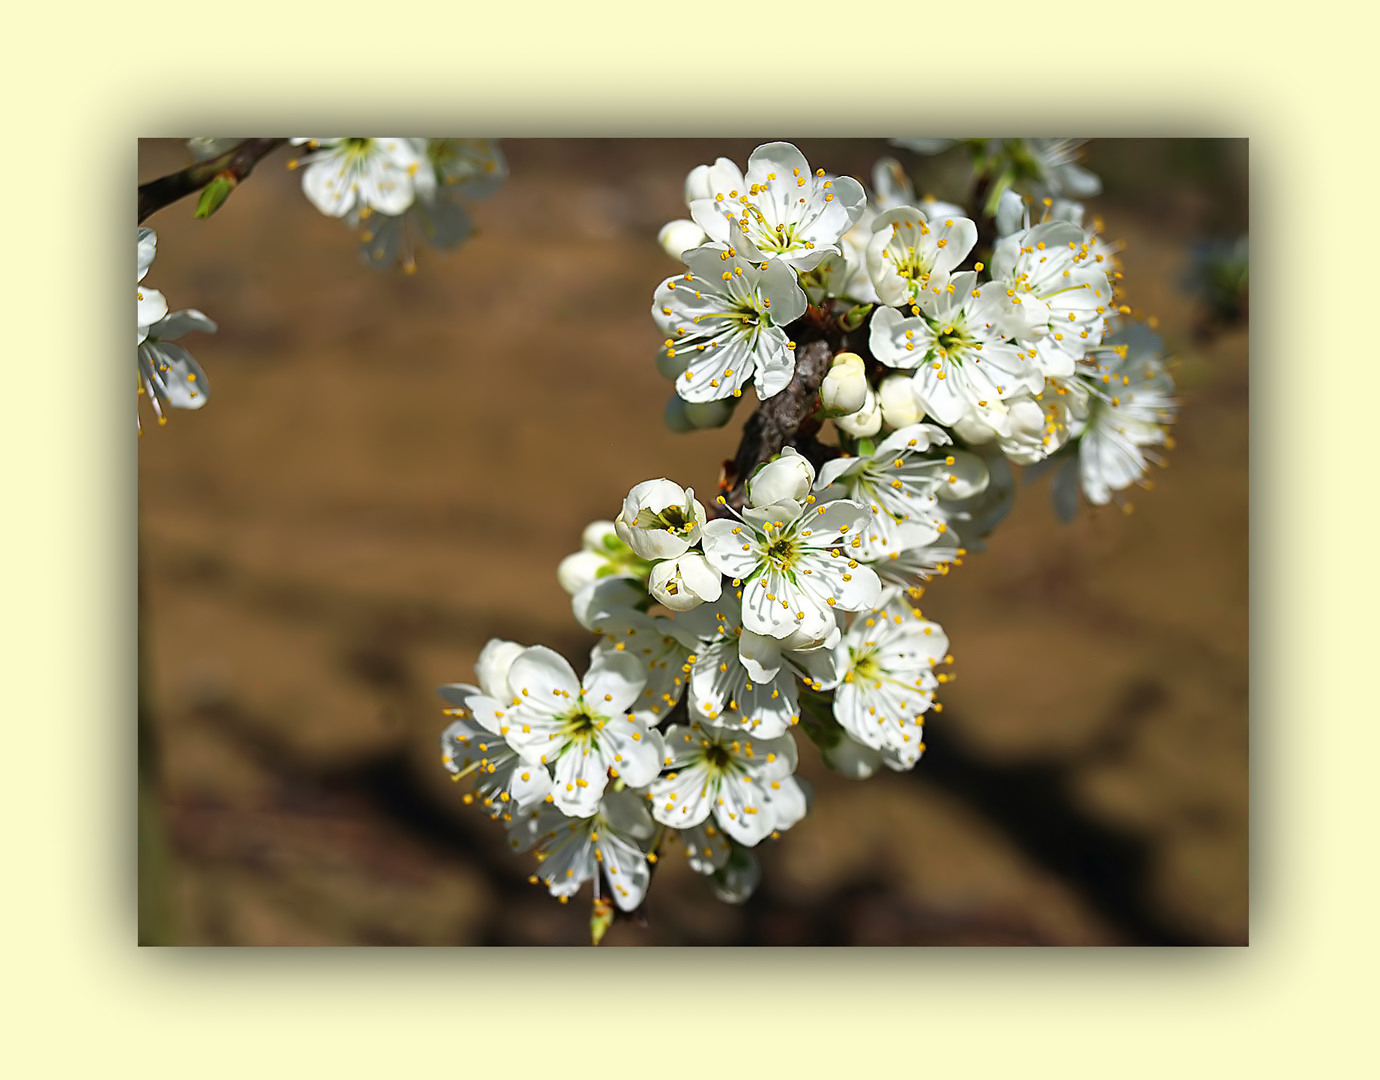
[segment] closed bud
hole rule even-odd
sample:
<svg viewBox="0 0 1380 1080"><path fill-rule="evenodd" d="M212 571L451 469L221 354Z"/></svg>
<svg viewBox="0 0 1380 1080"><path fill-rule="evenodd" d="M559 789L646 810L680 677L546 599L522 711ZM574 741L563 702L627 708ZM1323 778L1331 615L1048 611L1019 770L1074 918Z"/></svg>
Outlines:
<svg viewBox="0 0 1380 1080"><path fill-rule="evenodd" d="M709 240L708 234L694 221L683 219L676 219L663 226L658 235L658 242L664 251L673 258L680 259L684 252L698 248Z"/></svg>
<svg viewBox="0 0 1380 1080"><path fill-rule="evenodd" d="M899 429L919 422L925 415L915 398L913 381L910 375L896 374L883 379L879 385L877 394L884 425L893 430Z"/></svg>
<svg viewBox="0 0 1380 1080"><path fill-rule="evenodd" d="M677 432L717 428L725 425L732 416L737 398L727 398L706 402L687 402L674 392L668 401L664 413L664 420L669 430Z"/></svg>
<svg viewBox="0 0 1380 1080"><path fill-rule="evenodd" d="M824 407L832 415L845 415L856 413L865 404L868 387L864 362L857 354L845 352L836 356L820 387L820 399Z"/></svg>
<svg viewBox="0 0 1380 1080"><path fill-rule="evenodd" d="M747 483L746 490L749 503L754 507L764 507L782 501L803 502L815 481L815 470L812 464L794 448L787 446L777 459L759 467Z"/></svg>

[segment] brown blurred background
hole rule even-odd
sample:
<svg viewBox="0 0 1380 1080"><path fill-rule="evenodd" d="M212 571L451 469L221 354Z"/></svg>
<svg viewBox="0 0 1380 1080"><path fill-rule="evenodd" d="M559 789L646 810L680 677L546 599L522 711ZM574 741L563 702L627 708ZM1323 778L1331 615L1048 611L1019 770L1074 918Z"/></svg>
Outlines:
<svg viewBox="0 0 1380 1080"><path fill-rule="evenodd" d="M440 682L472 681L475 656L492 635L556 647L581 668L592 638L575 623L554 571L591 519L612 517L631 484L662 474L710 493L753 400L722 430L675 436L660 419L669 388L651 362L659 339L648 313L654 286L677 267L655 244L660 225L686 213L680 191L688 168L723 154L743 164L757 141L504 141L512 175L495 197L472 206L479 234L456 252L421 251L416 275L376 271L357 260L357 235L310 206L282 151L264 161L212 220L192 220L193 198L153 215L159 253L146 279L176 309L197 306L221 324L219 334L184 338L213 388L208 407L148 427L140 443L140 529L149 777L157 783L145 860L145 939L195 944L580 944L587 941L588 893L564 907L527 882L531 861L507 852L502 827L463 801L439 763ZM852 782L828 773L802 738L800 772L816 785L813 813L761 854L764 883L745 907L725 907L676 859L662 860L645 907L648 925L615 924L606 944L1244 944L1247 938L1247 333L1243 321L1217 317L1185 287L1195 241L1246 232L1247 158L1244 140L1107 140L1090 143L1084 163L1103 177L1105 195L1089 203L1121 241L1129 302L1156 317L1174 356L1183 405L1170 467L1131 497L1134 514L1110 507L1060 526L1042 481L1021 487L1014 511L983 551L929 588L923 609L949 632L958 675L926 729L928 752L915 771ZM916 158L875 141L796 140L812 164L864 180L883 153L916 167L921 192L956 196L947 160ZM188 163L181 142L141 142L141 183Z"/></svg>

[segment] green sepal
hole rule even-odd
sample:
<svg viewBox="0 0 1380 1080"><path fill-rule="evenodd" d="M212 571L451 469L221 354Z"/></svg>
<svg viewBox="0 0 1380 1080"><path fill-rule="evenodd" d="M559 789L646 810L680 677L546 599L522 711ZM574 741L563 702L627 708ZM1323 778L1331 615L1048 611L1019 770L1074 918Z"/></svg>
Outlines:
<svg viewBox="0 0 1380 1080"><path fill-rule="evenodd" d="M859 329L873 308L874 304L859 304L851 308L840 317L839 322L842 329L849 332Z"/></svg>

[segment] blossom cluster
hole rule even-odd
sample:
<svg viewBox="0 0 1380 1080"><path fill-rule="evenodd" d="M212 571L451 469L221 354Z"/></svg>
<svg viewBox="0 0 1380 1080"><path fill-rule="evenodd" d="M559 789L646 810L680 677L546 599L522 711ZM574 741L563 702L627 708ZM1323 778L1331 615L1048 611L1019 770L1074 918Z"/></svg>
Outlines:
<svg viewBox="0 0 1380 1080"><path fill-rule="evenodd" d="M750 378L762 400L778 394L795 376L794 353L807 310L818 319L839 316L848 349L838 352L820 388L819 405L849 447L923 420L941 427L960 445L981 452L995 471L1077 455L1077 469L1066 470L1089 501L1101 505L1142 479L1165 445L1177 405L1159 337L1128 318L1131 309L1119 298L1121 273L1116 246L1085 225L1082 204L1046 194L1038 221L1010 182L1027 176L1036 191L1096 193L1101 181L1071 161L1078 144L1070 140L1004 140L983 148L984 162L1005 161L985 263L977 259L979 225L958 205L917 196L899 162L885 158L875 166L872 196L855 180L815 170L791 143L767 143L752 154L745 173L725 158L691 171L684 190L692 218L671 222L661 231L661 245L687 267L657 288L651 315L665 336L657 361L681 401L699 406L738 397ZM726 423L728 412L692 415L679 406L667 411L689 428ZM1056 493L1062 514L1068 512L1070 483L1061 480ZM932 152L945 140L896 140Z"/></svg>
<svg viewBox="0 0 1380 1080"><path fill-rule="evenodd" d="M916 578L946 566L962 552L948 524L952 509L984 490L987 473L979 457L950 447L941 429L921 423L898 431L866 457L834 459L819 469L791 447L752 475L741 514L718 497L712 519L692 490L660 477L633 486L613 522L595 522L586 532L586 548L564 563L561 576L578 622L599 635L583 679L556 652L494 640L479 657L478 684L441 687L454 719L442 736L443 761L456 777L477 772L480 803L505 821L514 850L534 849L542 864L534 878L565 899L587 881L625 911L641 905L659 852L677 835L693 870L713 876L719 896L745 900L759 873L752 849L795 825L808 811L808 789L795 773L799 753L793 731L803 728L831 764L855 776L913 767L923 752L923 721L949 662L947 637L918 610Z"/></svg>
<svg viewBox="0 0 1380 1080"><path fill-rule="evenodd" d="M656 365L675 386L665 420L678 431L724 425L749 383L766 410L789 386L814 411L779 451L705 507L693 490L661 477L634 485L613 520L593 522L558 572L579 623L598 636L583 676L550 648L492 640L479 658L478 683L441 687L453 720L442 736L443 762L456 778L477 774L476 800L506 824L512 848L536 854L538 881L563 901L591 881L596 913L641 906L659 857L677 839L693 871L710 876L721 899L744 901L761 878L755 850L800 822L810 808L809 786L797 775L802 731L828 767L853 778L914 767L924 752L924 724L953 661L945 631L918 608L926 581L951 569L1003 519L1014 499L1013 466L1055 467L1054 496L1061 515L1072 516L1080 497L1101 505L1138 482L1165 445L1177 405L1158 339L1120 299L1118 250L1064 193L1095 193L1097 178L1071 163L1074 143L1009 140L973 151L985 168L1002 170L984 233L959 205L917 196L905 171L891 158L876 164L871 195L857 180L815 169L791 143L761 145L742 169L726 158L691 170L684 187L689 216L661 229L660 244L685 267L656 287L651 314L663 338ZM801 342L828 345L817 387L798 383ZM1036 221L1016 184L1028 181L1045 195Z"/></svg>

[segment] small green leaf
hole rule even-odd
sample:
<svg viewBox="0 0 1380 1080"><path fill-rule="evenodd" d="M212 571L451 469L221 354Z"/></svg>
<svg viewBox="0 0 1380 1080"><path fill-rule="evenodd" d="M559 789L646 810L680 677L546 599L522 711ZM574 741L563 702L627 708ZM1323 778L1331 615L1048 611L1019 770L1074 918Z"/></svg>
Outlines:
<svg viewBox="0 0 1380 1080"><path fill-rule="evenodd" d="M194 215L196 219L206 219L216 212L225 202L236 185L235 178L228 173L220 173L202 190Z"/></svg>
<svg viewBox="0 0 1380 1080"><path fill-rule="evenodd" d="M875 442L870 438L865 437L859 440L857 450L858 448L858 456L869 457L875 453Z"/></svg>

